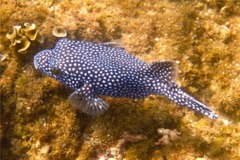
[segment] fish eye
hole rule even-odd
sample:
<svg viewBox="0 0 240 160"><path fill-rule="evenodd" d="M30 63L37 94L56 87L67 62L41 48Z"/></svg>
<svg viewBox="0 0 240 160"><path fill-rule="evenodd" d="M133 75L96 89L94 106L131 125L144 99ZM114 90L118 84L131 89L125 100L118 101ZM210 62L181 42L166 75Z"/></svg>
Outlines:
<svg viewBox="0 0 240 160"><path fill-rule="evenodd" d="M54 68L50 69L50 72L55 75L58 76L60 76L62 73L60 69L59 69Z"/></svg>

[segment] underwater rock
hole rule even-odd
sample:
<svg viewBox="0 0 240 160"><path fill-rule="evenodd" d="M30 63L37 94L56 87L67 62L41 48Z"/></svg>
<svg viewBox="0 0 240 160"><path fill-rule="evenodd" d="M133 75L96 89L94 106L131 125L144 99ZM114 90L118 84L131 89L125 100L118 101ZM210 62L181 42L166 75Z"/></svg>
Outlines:
<svg viewBox="0 0 240 160"><path fill-rule="evenodd" d="M99 153L98 158L99 159L112 159L116 160L119 159L123 159L125 150L126 150L125 145L125 144L130 142L131 143L139 142L140 141L148 139L146 138L148 137L143 134L129 134L128 132L124 132L124 133L118 141L116 145L107 149L106 153Z"/></svg>
<svg viewBox="0 0 240 160"><path fill-rule="evenodd" d="M40 43L43 43L44 41L44 37L40 34L38 29L37 29L35 24L34 23L30 23L26 22L28 23L24 23L23 27L21 26L13 26L13 31L12 33L8 33L6 34L6 38L8 38L11 42L10 47L14 47L17 48L17 52L20 53L22 53L27 50L30 46L32 42L37 41Z"/></svg>
<svg viewBox="0 0 240 160"><path fill-rule="evenodd" d="M6 56L1 54L0 55L0 62L4 61L6 58Z"/></svg>
<svg viewBox="0 0 240 160"><path fill-rule="evenodd" d="M66 37L67 35L67 34L66 30L60 27L54 27L53 30L53 32L52 32L55 37Z"/></svg>
<svg viewBox="0 0 240 160"><path fill-rule="evenodd" d="M181 133L176 130L177 129L172 130L163 128L160 128L157 130L158 134L162 135L162 136L156 143L155 141L155 145L167 145L171 144L179 138Z"/></svg>

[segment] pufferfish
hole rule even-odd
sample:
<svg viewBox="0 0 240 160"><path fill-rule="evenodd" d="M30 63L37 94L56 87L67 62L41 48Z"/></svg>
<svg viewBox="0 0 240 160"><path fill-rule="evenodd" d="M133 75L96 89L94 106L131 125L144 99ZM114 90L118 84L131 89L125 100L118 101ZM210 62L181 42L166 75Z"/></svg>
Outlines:
<svg viewBox="0 0 240 160"><path fill-rule="evenodd" d="M185 92L175 83L177 73L176 64L174 61L160 61L149 64L128 53L122 46L115 42L99 43L86 42L75 40L71 40L64 38L59 40L54 48L41 51L34 56L34 67L47 75L59 81L69 87L74 91L68 98L71 105L76 108L89 115L99 115L108 110L109 106L99 95L115 97L136 98L144 98L152 94L164 96L181 106L184 106L198 112L203 114L212 119L216 119L218 116L208 107Z"/></svg>

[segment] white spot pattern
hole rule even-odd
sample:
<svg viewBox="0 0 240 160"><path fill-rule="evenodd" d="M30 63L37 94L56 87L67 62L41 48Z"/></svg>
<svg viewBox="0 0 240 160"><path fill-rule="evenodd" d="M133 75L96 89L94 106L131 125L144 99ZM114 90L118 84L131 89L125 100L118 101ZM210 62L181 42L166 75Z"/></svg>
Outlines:
<svg viewBox="0 0 240 160"><path fill-rule="evenodd" d="M166 61L156 62L149 64L139 59L138 59L121 48L115 48L110 46L88 42L83 42L64 38L59 40L55 48L51 50L44 50L35 55L34 60L35 68L56 79L74 90L78 90L77 94L81 94L88 100L92 99L92 103L83 102L84 104L89 106L92 110L85 106L82 110L89 114L95 114L102 113L101 108L107 109L107 105L101 99L97 98L97 95L103 95L115 97L140 98L143 98L151 94L158 94L163 95L180 105L185 106L203 114L213 119L217 118L217 115L212 112L209 108L186 93L181 90L174 82L174 79L176 75L176 64L172 61ZM86 85L90 88L91 93L86 94L83 90ZM76 98L75 94L70 96ZM60 72L54 72L53 71L54 69ZM74 104L76 104L76 99L74 99ZM61 72L61 74L53 74ZM101 101L101 104L96 102Z"/></svg>

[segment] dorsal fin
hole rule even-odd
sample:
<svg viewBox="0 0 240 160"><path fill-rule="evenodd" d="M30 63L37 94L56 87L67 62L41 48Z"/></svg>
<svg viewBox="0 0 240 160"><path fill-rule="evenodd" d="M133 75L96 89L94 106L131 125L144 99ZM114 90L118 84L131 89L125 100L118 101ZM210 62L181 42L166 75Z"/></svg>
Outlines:
<svg viewBox="0 0 240 160"><path fill-rule="evenodd" d="M119 41L121 40L114 40L116 41L108 42L103 43L103 45L112 47L117 48L125 49L123 48L125 48L123 44Z"/></svg>
<svg viewBox="0 0 240 160"><path fill-rule="evenodd" d="M177 65L175 61L161 61L159 62L153 62L150 66L151 72L154 72L160 79L164 79L168 81L175 81L177 79L178 73Z"/></svg>

